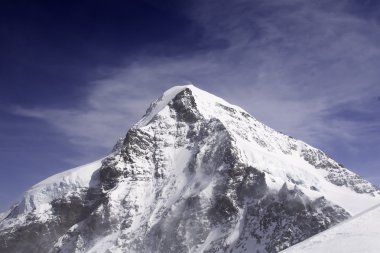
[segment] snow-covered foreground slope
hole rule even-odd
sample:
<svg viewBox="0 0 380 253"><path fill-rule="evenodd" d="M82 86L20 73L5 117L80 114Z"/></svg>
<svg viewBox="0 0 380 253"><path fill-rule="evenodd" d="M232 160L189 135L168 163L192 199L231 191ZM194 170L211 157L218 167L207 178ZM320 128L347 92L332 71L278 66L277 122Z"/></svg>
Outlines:
<svg viewBox="0 0 380 253"><path fill-rule="evenodd" d="M376 205L376 206L335 226L283 251L285 253L318 253L322 252L327 253L378 253L380 250L380 205Z"/></svg>
<svg viewBox="0 0 380 253"><path fill-rule="evenodd" d="M300 141L271 129L258 121L242 109L191 85L173 87L152 103L146 114L114 148L114 152L99 162L54 176L38 184L26 193L23 200L11 210L5 219L0 222L0 251L11 252L200 252L277 252L320 232L380 202L380 194L377 188L330 158L323 152Z"/></svg>

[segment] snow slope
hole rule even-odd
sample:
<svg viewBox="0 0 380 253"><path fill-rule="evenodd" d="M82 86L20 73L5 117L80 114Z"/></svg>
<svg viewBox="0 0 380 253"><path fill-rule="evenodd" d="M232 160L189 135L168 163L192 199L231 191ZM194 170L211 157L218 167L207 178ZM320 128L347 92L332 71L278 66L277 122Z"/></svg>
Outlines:
<svg viewBox="0 0 380 253"><path fill-rule="evenodd" d="M284 253L318 253L322 252L327 253L372 253L378 253L380 249L380 204L339 224L281 252Z"/></svg>

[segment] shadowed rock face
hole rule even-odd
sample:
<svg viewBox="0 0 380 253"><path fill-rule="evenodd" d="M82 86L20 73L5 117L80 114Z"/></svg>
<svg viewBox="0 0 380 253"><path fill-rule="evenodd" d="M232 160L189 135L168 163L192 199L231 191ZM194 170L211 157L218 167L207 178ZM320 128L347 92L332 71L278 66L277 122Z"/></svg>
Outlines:
<svg viewBox="0 0 380 253"><path fill-rule="evenodd" d="M303 181L289 176L280 190L271 188L268 182L274 180L265 168L248 164L234 132L239 130L239 120L249 122L253 118L246 113L225 105L217 104L222 113L234 120L224 121L219 114L209 118L203 115L191 88L184 88L169 101L164 113L154 115L146 125L130 129L124 138L117 143L112 154L103 160L100 168L92 176L90 186L72 194L52 201L50 218L42 220L30 212L28 222L0 231L0 252L55 252L87 252L95 246L99 252L206 252L277 252L328 228L350 216L348 212L323 197L310 199L302 189ZM325 160L325 154L306 149L302 152L303 158L317 169L330 170L333 174L341 169L331 160ZM261 147L270 151L272 145L250 131L243 131L240 135L247 139L251 138ZM283 149L283 154L290 154L298 149L291 139L288 149ZM22 212L21 205L8 215L17 218ZM154 110L157 102L147 111L147 115ZM331 176L331 181L339 180ZM314 186L313 191L319 190Z"/></svg>
<svg viewBox="0 0 380 253"><path fill-rule="evenodd" d="M263 241L267 241L262 252L278 252L313 235L318 233L350 217L349 213L340 207L332 204L322 198L312 201L296 188L289 190L285 184L278 194L269 193L257 201L250 203L247 208L242 236L240 236L239 241L235 244L235 248L244 249L248 242L243 240L243 235L250 236L257 242Z"/></svg>
<svg viewBox="0 0 380 253"><path fill-rule="evenodd" d="M177 94L171 103L170 106L176 112L177 118L180 122L181 121L189 123L194 123L198 120L202 118L196 107L195 99L192 95L192 91L189 88L185 89L181 92Z"/></svg>

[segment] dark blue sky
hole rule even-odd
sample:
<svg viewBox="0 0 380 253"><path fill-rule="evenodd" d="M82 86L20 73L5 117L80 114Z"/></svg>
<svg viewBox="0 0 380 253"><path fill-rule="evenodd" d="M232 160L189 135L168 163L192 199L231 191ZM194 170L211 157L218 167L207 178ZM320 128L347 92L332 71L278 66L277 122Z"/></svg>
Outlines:
<svg viewBox="0 0 380 253"><path fill-rule="evenodd" d="M380 184L380 71L380 1L326 1L297 0L177 1L0 1L0 210L4 210L32 185L52 174L99 158L107 154L118 137L122 136L133 123L139 119L152 100L172 85L190 82L244 108L269 126L303 140L326 151L334 158L375 183Z"/></svg>

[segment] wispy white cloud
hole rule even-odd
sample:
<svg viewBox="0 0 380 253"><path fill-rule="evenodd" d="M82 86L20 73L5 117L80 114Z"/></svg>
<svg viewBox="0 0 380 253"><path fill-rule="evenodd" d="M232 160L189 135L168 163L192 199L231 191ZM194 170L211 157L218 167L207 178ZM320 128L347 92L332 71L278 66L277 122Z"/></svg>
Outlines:
<svg viewBox="0 0 380 253"><path fill-rule="evenodd" d="M329 1L321 1L315 2L298 0L296 1L239 1L233 2L203 1L189 13L190 17L204 29L204 43L217 40L224 41L225 47L184 57L179 56L171 58L142 56L138 61L116 69L99 69L104 78L93 81L82 106L78 108L61 109L53 108L13 108L13 112L19 115L43 119L59 129L77 145L110 148L118 137L124 134L129 127L140 118L151 101L163 91L173 85L190 81L209 91L245 108L260 120L277 129L321 147L333 141L338 141L348 146L353 143L363 143L363 136L379 150L379 138L377 133L380 128L379 103L375 98L379 96L380 64L380 31L377 24L348 12L346 7L349 2L333 3ZM341 111L353 111L370 116L365 120L353 118L350 114Z"/></svg>

